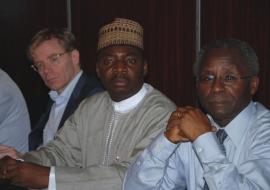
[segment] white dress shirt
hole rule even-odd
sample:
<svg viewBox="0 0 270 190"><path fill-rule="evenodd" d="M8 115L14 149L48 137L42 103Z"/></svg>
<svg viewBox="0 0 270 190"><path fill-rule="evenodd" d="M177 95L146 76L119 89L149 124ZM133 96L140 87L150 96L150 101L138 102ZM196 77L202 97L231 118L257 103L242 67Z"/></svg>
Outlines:
<svg viewBox="0 0 270 190"><path fill-rule="evenodd" d="M50 113L49 118L44 128L43 133L43 144L47 144L50 140L53 140L57 131L67 104L72 93L79 79L82 74L82 71L80 71L74 78L66 87L62 93L60 94L59 94L55 91L50 91L49 94L50 98L54 101L53 105L52 105Z"/></svg>
<svg viewBox="0 0 270 190"><path fill-rule="evenodd" d="M124 190L164 190L181 189L196 190L203 189L206 180L210 190L246 190L248 189L257 190L261 189L266 190L270 189L270 114L269 110L259 103L251 102L248 106L231 121L224 129L228 135L223 144L226 150L226 156L217 138L213 132L206 133L198 137L193 143L187 142L186 143L174 144L167 140L163 133L155 139L153 143L147 148L137 160L128 170L123 185Z"/></svg>
<svg viewBox="0 0 270 190"><path fill-rule="evenodd" d="M48 121L45 126L44 130L43 131L43 144L47 144L49 141L53 140L56 134L63 115L65 109L71 95L79 79L82 74L81 70L67 86L61 94L59 94L55 91L50 91L49 95L54 102L51 109ZM48 188L50 190L56 190L55 175L55 168L51 166L50 172Z"/></svg>

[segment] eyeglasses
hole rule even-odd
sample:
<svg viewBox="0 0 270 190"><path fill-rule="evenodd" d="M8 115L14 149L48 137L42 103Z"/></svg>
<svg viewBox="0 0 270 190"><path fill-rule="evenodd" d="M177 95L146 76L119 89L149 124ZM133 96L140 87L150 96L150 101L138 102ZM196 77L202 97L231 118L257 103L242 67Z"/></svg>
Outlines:
<svg viewBox="0 0 270 190"><path fill-rule="evenodd" d="M212 85L217 79L224 85L229 86L233 85L239 80L243 80L251 78L253 76L245 76L239 77L229 74L218 78L216 76L212 75L203 75L199 77L196 79L199 84Z"/></svg>
<svg viewBox="0 0 270 190"><path fill-rule="evenodd" d="M47 65L49 64L51 66L57 65L60 61L59 61L62 56L67 53L71 52L72 50L70 51L66 51L62 53L54 54L50 55L47 59L47 60L48 64L45 63L46 62L39 62L31 65L31 68L37 72L39 72L39 73L44 71L45 68L49 66Z"/></svg>

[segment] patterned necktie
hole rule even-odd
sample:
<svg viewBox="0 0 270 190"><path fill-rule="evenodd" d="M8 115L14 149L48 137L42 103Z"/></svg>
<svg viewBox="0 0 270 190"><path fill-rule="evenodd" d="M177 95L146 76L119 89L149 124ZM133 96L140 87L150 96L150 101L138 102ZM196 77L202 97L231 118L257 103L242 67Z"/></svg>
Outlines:
<svg viewBox="0 0 270 190"><path fill-rule="evenodd" d="M219 129L216 133L217 139L219 140L221 148L226 155L226 152L225 147L223 143L227 136L227 134L225 130L223 129ZM209 190L209 188L206 182L205 181L204 188L202 189L206 190Z"/></svg>

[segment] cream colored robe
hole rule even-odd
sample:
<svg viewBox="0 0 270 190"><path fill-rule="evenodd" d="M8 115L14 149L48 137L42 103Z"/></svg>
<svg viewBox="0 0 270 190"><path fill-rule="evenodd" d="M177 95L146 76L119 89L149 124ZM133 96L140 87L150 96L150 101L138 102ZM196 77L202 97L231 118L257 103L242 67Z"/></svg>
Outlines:
<svg viewBox="0 0 270 190"><path fill-rule="evenodd" d="M115 113L111 100L107 92L100 93L83 101L73 115L65 122L64 126L54 141L52 141L45 146L36 151L25 154L24 160L47 166L56 166L55 170L56 176L56 184L57 190L120 190L125 172L127 168L153 139L164 129L171 112L175 110L175 105L165 96L150 86L150 89L142 101L133 109L127 113L123 114ZM117 115L119 120L116 126L111 125Z"/></svg>

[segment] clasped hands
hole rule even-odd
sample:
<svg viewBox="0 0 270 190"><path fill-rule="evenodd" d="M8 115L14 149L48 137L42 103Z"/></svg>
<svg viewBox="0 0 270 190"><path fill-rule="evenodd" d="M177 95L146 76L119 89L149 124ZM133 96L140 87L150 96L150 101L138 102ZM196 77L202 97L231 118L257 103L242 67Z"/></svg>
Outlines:
<svg viewBox="0 0 270 190"><path fill-rule="evenodd" d="M3 157L5 158L0 159L0 179L5 180L13 184L25 187L37 189L44 188L46 188L48 185L49 176L50 168L31 163L26 162L14 159L8 156Z"/></svg>
<svg viewBox="0 0 270 190"><path fill-rule="evenodd" d="M216 131L216 128L211 126L211 125L207 117L202 111L197 108L191 107L192 106L188 106L184 107L179 107L172 113L170 117L167 125L166 130L164 133L167 139L172 142L175 143L190 141L192 142L195 140L201 135L207 132Z"/></svg>

